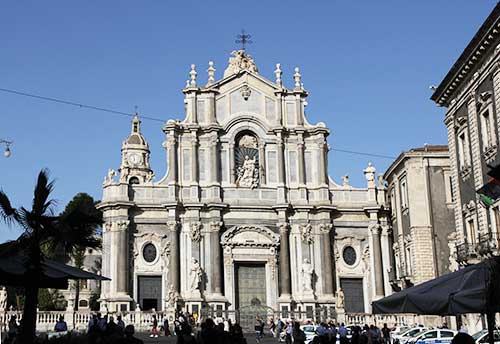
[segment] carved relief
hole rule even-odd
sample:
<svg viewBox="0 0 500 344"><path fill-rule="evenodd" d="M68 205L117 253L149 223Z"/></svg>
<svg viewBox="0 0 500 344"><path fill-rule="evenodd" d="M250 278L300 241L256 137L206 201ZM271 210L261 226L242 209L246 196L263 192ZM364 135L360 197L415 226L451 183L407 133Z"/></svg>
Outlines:
<svg viewBox="0 0 500 344"><path fill-rule="evenodd" d="M231 53L232 57L229 58L229 64L224 73L224 78L225 78L231 75L236 74L242 70L248 70L254 73L258 74L258 71L252 56L248 55L244 50L239 50L237 51L232 51Z"/></svg>
<svg viewBox="0 0 500 344"><path fill-rule="evenodd" d="M313 242L312 229L312 225L309 223L305 224L307 225L302 225L299 227L302 241L306 243L310 244Z"/></svg>
<svg viewBox="0 0 500 344"><path fill-rule="evenodd" d="M224 233L221 238L221 244L225 247L233 247L237 246L242 247L277 247L279 244L279 236L268 228L259 226L252 226L249 225L245 226L237 226L233 227Z"/></svg>
<svg viewBox="0 0 500 344"><path fill-rule="evenodd" d="M194 222L190 224L190 236L192 241L195 242L199 242L201 239L201 223L199 222Z"/></svg>
<svg viewBox="0 0 500 344"><path fill-rule="evenodd" d="M333 226L331 223L321 223L319 226L319 230L324 233L329 233L331 230Z"/></svg>

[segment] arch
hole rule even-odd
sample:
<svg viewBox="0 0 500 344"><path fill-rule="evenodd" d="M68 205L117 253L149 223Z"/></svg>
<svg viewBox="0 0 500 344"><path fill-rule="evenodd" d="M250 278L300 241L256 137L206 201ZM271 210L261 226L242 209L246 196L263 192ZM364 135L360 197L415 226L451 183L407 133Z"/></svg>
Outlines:
<svg viewBox="0 0 500 344"><path fill-rule="evenodd" d="M269 131L269 128L265 122L257 115L246 113L238 113L233 115L233 117L228 121L224 127L224 129L227 134L225 135L230 142L234 142L236 138L241 132L248 131L252 132L261 140L266 136Z"/></svg>
<svg viewBox="0 0 500 344"><path fill-rule="evenodd" d="M243 226L235 226L224 232L221 238L221 243L224 247L228 246L232 247L236 246L259 247L276 247L280 245L279 236L268 228L263 226L245 225ZM244 233L249 233L253 236L251 240L247 239Z"/></svg>

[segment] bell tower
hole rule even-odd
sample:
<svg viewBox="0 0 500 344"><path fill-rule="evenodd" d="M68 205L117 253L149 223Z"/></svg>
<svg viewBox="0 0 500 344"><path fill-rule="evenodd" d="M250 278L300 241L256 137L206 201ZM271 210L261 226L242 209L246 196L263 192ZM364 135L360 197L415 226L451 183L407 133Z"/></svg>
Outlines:
<svg viewBox="0 0 500 344"><path fill-rule="evenodd" d="M149 145L141 133L140 127L141 123L137 113L136 113L132 121L131 133L127 139L123 141L121 150L122 154L121 166L119 170L120 174L120 182L122 183L139 184L151 182L153 180L154 174L150 167L149 159L150 155Z"/></svg>

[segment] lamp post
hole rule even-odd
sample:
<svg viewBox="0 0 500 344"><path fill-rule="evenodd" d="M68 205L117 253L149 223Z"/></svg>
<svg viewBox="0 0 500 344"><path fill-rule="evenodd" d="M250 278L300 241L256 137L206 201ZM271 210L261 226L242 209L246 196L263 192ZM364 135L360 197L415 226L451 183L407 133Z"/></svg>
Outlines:
<svg viewBox="0 0 500 344"><path fill-rule="evenodd" d="M14 142L13 141L9 141L4 139L0 139L0 144L4 144L5 146L4 156L7 158L9 158L11 155L10 145Z"/></svg>

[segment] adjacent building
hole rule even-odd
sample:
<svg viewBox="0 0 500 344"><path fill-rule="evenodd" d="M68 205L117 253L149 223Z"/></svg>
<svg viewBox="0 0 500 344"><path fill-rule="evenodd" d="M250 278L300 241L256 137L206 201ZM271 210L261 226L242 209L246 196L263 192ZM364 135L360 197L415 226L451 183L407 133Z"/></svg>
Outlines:
<svg viewBox="0 0 500 344"><path fill-rule="evenodd" d="M480 201L476 191L489 181L488 171L499 164L500 158L498 153L500 120L498 111L500 107L500 4L497 4L491 13L436 89L431 98L438 105L446 108L445 122L448 132L448 142L450 154L451 181L454 198L456 237L455 235L456 250L452 253L459 264L468 264L476 262L483 256L498 252L499 244L500 223L499 202L488 207Z"/></svg>
<svg viewBox="0 0 500 344"><path fill-rule="evenodd" d="M394 266L390 276L394 289L405 288L435 278L450 271L450 251L454 252L454 246L450 247L449 242L455 232L452 191L451 190L451 176L448 147L439 145L427 145L421 148L415 148L400 154L385 173L384 178L387 182L387 202L391 208L391 220L393 231Z"/></svg>
<svg viewBox="0 0 500 344"><path fill-rule="evenodd" d="M141 132L139 116L133 118L131 132L122 145L118 181L111 169L103 184L103 196L99 207L104 215L102 261L102 273L112 279L102 285L101 306L111 311L129 310L134 308L164 310L182 308L196 313L205 308L243 311L246 307L259 306L281 311L294 310L312 312L316 309L328 310L330 316L335 312L370 312L371 301L391 293L390 281L392 236L384 182L370 163L363 172L366 178L366 187L357 188L350 185L348 175L339 184L328 177L328 145L325 138L331 133L324 123L310 124L306 117L307 96L298 67L293 75L293 87L287 88L278 63L272 81L261 75L251 56L242 50L233 52L222 78L216 81L214 63L208 63L207 80L202 83L195 66L191 66L187 83L183 91L186 114L184 120L169 120L164 126L167 169L164 176L156 179L149 163L150 147Z"/></svg>

